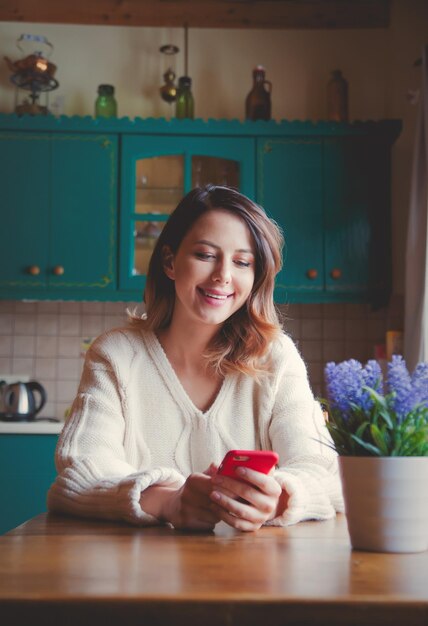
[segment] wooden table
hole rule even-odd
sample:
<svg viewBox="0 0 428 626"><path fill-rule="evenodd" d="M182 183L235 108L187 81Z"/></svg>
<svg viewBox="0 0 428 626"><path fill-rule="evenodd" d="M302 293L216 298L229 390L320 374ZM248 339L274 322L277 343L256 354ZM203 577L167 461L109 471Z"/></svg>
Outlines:
<svg viewBox="0 0 428 626"><path fill-rule="evenodd" d="M175 531L167 527L136 528L122 524L83 520L42 514L0 538L0 622L6 626L25 624L68 626L82 626L100 624L215 626L242 624L246 626L307 625L384 625L428 626L428 552L416 554L381 554L351 551L345 519L342 515L332 521L303 523L287 528L264 528L253 534L238 533L223 524L218 524L214 534L194 534Z"/></svg>

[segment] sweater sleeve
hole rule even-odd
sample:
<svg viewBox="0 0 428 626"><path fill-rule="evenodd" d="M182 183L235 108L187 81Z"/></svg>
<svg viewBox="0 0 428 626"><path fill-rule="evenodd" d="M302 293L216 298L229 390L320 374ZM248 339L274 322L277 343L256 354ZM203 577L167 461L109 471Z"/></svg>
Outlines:
<svg viewBox="0 0 428 626"><path fill-rule="evenodd" d="M147 469L141 469L142 464L135 459L126 458L124 440L127 435L125 422L126 400L122 370L132 366L132 352L129 345L119 350L121 339L118 333L112 337L118 344L114 350L104 350L105 340L97 340L88 352L77 396L73 404L70 416L59 438L55 456L57 479L48 492L47 502L49 511L58 511L80 516L126 521L138 525L147 525L160 523L157 519L142 510L139 502L142 491L151 485L160 484L180 487L184 482L184 477L172 467L151 467L147 462ZM122 364L119 375L117 360ZM109 358L108 353L115 354L115 359Z"/></svg>
<svg viewBox="0 0 428 626"><path fill-rule="evenodd" d="M276 479L289 496L288 506L282 515L272 520L267 524L282 526L289 525L306 520L324 520L334 517L336 513L344 510L342 493L336 453L327 444L332 444L319 403L315 401L308 381L306 367L291 339L284 337L285 347L274 386L274 403L269 431L272 448L280 455L280 466L275 472Z"/></svg>

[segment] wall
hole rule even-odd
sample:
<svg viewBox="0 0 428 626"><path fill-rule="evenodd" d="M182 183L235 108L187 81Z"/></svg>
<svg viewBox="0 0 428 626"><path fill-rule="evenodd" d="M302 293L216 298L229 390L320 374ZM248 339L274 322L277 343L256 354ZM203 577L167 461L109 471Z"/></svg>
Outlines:
<svg viewBox="0 0 428 626"><path fill-rule="evenodd" d="M428 2L424 0L391 0L391 26L387 29L301 30L247 30L189 29L189 73L193 79L197 116L204 118L243 118L245 97L251 87L251 68L260 63L266 66L268 78L273 82L273 119L323 119L326 115L326 85L331 69L341 68L350 84L350 119L365 119L400 118L404 124L403 133L395 145L393 157L393 226L394 292L404 294L404 256L411 166L417 108L406 99L407 90L419 87L420 70L413 67L414 60L421 56L422 46L427 43L428 21ZM44 34L55 45L51 60L58 66L57 77L60 83L58 90L51 93L51 102L67 115L92 115L97 85L101 83L110 83L116 86L120 116L171 116L172 109L160 99L158 91L164 69L159 48L164 43L175 43L183 50L183 29L10 23L2 22L0 26L0 53L16 59L21 56L15 42L21 33ZM0 62L0 112L11 112L14 108L15 90L9 80L9 71L5 63ZM183 51L177 61L177 75L183 72Z"/></svg>
<svg viewBox="0 0 428 626"><path fill-rule="evenodd" d="M390 308L373 314L363 305L297 305L289 308L287 327L296 339L309 366L311 381L317 394L321 391L322 367L326 360L356 357L364 360L372 356L372 344L384 341L384 330L402 328L402 297L404 290L404 257L413 142L418 107L410 103L406 94L420 85L420 69L412 67L427 42L428 22L428 2L424 0L391 0L391 23L389 29L351 30L233 30L191 29L189 33L189 73L192 77L197 116L204 118L243 118L245 96L251 87L251 68L263 63L273 84L273 119L324 119L326 114L325 92L330 70L341 68L350 84L350 119L369 119L398 118L403 120L403 132L394 147L392 188L394 297ZM52 25L17 23L0 23L0 52L16 60L20 56L15 42L21 33L44 34L54 45L52 60L58 67L59 90L51 93L51 100L66 115L92 115L97 84L107 82L116 86L120 116L171 116L172 109L158 97L163 69L159 46L165 43L175 43L182 48L183 33L182 29ZM41 380L48 388L50 400L45 414L62 415L74 395L81 367L80 346L82 339L123 321L125 305L118 303L34 303L0 302L0 373L26 373ZM0 63L0 112L11 112L14 107L15 90L9 82L9 73L5 63ZM176 69L179 76L183 71L183 57L181 53Z"/></svg>
<svg viewBox="0 0 428 626"><path fill-rule="evenodd" d="M82 343L109 328L122 325L126 319L126 307L134 307L137 303L18 302L12 301L0 301L0 374L27 375L40 381L46 388L48 395L48 403L40 415L62 418L75 395L83 364ZM324 362L331 360L339 361L348 358L356 358L364 361L372 357L374 344L383 343L387 329L394 330L402 328L402 303L400 298L394 298L389 308L372 313L367 305L351 304L310 304L280 306L286 331L295 339L307 364L312 388L317 395L325 395L322 384Z"/></svg>

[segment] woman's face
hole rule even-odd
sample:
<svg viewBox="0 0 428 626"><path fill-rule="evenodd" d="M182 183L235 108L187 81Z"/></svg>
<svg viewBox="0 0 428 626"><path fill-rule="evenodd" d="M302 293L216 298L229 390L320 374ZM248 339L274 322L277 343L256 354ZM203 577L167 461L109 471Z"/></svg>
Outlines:
<svg viewBox="0 0 428 626"><path fill-rule="evenodd" d="M177 253L166 260L164 269L168 277L175 282L175 294L174 317L184 323L197 322L214 326L221 325L246 302L252 290L255 274L255 252L253 240L248 227L242 219L221 208L207 211L195 223L183 239Z"/></svg>

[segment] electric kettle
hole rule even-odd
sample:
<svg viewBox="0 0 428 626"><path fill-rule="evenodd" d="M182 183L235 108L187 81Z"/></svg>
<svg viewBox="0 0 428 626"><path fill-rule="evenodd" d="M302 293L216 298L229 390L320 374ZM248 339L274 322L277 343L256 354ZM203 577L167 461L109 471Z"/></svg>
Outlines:
<svg viewBox="0 0 428 626"><path fill-rule="evenodd" d="M31 381L27 383L19 382L8 384L4 381L0 381L0 419L7 421L28 421L33 420L36 414L42 409L46 402L47 398L46 392L42 385L35 381ZM36 397L34 391L39 396L37 405L36 403Z"/></svg>

